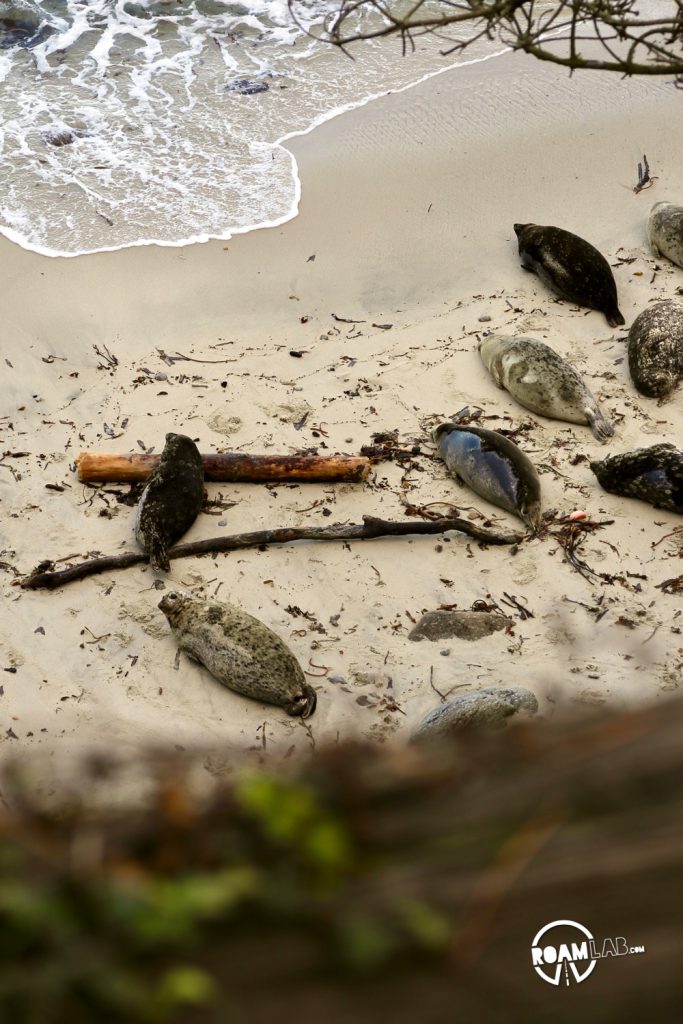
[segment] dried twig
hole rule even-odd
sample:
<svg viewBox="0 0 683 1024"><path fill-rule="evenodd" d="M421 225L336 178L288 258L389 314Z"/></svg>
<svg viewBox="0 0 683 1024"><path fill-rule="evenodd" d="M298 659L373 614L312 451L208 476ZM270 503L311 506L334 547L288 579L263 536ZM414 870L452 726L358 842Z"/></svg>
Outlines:
<svg viewBox="0 0 683 1024"><path fill-rule="evenodd" d="M371 516L363 516L363 524L333 524L329 526L288 527L215 537L176 546L169 551L169 557L173 559L306 540L343 540L444 533L448 531L462 532L483 543L500 544L516 544L524 538L522 534L499 532L483 529L463 519L442 519L431 521L387 521ZM121 554L95 558L58 571L45 571L35 572L18 582L23 589L52 589L87 576L146 562L148 557L140 552L126 552Z"/></svg>

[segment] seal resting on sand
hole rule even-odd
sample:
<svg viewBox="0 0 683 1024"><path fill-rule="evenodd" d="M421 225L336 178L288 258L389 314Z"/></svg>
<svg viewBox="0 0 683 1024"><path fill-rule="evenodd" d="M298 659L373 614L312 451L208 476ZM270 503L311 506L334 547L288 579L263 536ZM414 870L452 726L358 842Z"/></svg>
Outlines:
<svg viewBox="0 0 683 1024"><path fill-rule="evenodd" d="M603 415L596 400L575 368L547 345L533 338L492 334L479 343L480 356L496 384L505 389L522 405L534 412L551 418L588 425L597 439L604 442L614 434L614 428Z"/></svg>
<svg viewBox="0 0 683 1024"><path fill-rule="evenodd" d="M194 442L185 435L168 433L160 461L149 477L138 505L135 524L135 533L137 541L147 554L153 569L169 571L170 567L167 551L192 525L200 511L204 493L204 472L201 456Z"/></svg>
<svg viewBox="0 0 683 1024"><path fill-rule="evenodd" d="M541 524L540 482L534 467L526 455L510 440L498 432L476 427L444 422L435 429L434 438L439 453L451 474L463 481L482 497L516 515L537 533Z"/></svg>
<svg viewBox="0 0 683 1024"><path fill-rule="evenodd" d="M608 457L601 461L594 461L589 464L602 487L611 493L640 499L648 502L656 507L683 514L683 452L670 443L661 443L650 447Z"/></svg>
<svg viewBox="0 0 683 1024"><path fill-rule="evenodd" d="M603 313L612 328L622 325L626 322L618 307L616 283L608 262L595 247L577 235L558 227L519 223L514 226L523 267L536 273L543 282L560 297Z"/></svg>
<svg viewBox="0 0 683 1024"><path fill-rule="evenodd" d="M664 201L660 201L652 206L648 221L648 235L651 247L656 251L680 267L683 267L683 207Z"/></svg>
<svg viewBox="0 0 683 1024"><path fill-rule="evenodd" d="M666 300L647 307L633 322L628 335L628 359L629 369L634 385L640 393L648 397L665 398L674 391L683 377L683 304L670 300Z"/></svg>
<svg viewBox="0 0 683 1024"><path fill-rule="evenodd" d="M175 592L168 592L157 605L167 618L179 647L204 665L220 683L239 694L281 707L291 716L310 717L315 710L317 699L315 690L309 685L297 660L283 641L262 622L236 606L221 602L203 600Z"/></svg>

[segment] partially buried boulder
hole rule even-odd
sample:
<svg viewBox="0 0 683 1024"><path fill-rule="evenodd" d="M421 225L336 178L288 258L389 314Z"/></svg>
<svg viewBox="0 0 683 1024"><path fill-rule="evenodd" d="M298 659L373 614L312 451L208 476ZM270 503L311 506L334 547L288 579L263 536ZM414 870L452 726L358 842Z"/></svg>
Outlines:
<svg viewBox="0 0 683 1024"><path fill-rule="evenodd" d="M538 700L530 690L514 687L492 687L473 692L466 693L439 705L427 714L411 734L411 742L418 744L427 744L445 742L464 730L476 728L499 728L503 726L506 719L519 712L524 712L528 715L534 715L538 710Z"/></svg>
<svg viewBox="0 0 683 1024"><path fill-rule="evenodd" d="M477 640L503 629L512 624L512 620L500 614L486 611L476 611L464 610L460 611L436 610L425 614L409 634L409 639L415 641L427 639L433 641L454 638Z"/></svg>

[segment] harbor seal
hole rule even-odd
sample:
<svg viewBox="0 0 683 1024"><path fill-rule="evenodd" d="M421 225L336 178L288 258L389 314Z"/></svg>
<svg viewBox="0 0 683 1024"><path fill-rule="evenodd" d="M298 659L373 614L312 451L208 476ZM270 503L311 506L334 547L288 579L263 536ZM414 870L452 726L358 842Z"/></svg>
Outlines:
<svg viewBox="0 0 683 1024"><path fill-rule="evenodd" d="M176 592L168 592L157 605L167 618L179 648L201 662L220 683L239 694L281 707L291 716L310 717L316 709L317 692L307 683L299 663L284 642L262 622L239 608L223 602L207 601Z"/></svg>
<svg viewBox="0 0 683 1024"><path fill-rule="evenodd" d="M595 437L603 442L614 434L614 428L603 415L596 400L577 371L549 346L533 338L491 334L479 343L480 356L496 384L510 393L520 404L534 412L551 418L589 425Z"/></svg>
<svg viewBox="0 0 683 1024"><path fill-rule="evenodd" d="M577 235L558 227L529 224L515 224L514 229L518 239L518 245L523 267L536 273L543 282L560 297L603 313L612 328L626 323L618 307L616 283L608 262L595 247Z"/></svg>
<svg viewBox="0 0 683 1024"><path fill-rule="evenodd" d="M435 428L434 439L439 453L450 473L463 481L482 497L516 515L537 533L541 524L541 505L540 482L534 467L526 455L510 440L496 431L446 422Z"/></svg>
<svg viewBox="0 0 683 1024"><path fill-rule="evenodd" d="M660 201L652 206L648 220L648 235L650 244L653 249L683 269L683 207L664 201Z"/></svg>
<svg viewBox="0 0 683 1024"><path fill-rule="evenodd" d="M204 493L204 474L201 456L194 442L185 435L168 433L160 461L149 477L138 504L135 525L135 535L138 542L147 554L153 569L169 571L170 567L167 551L192 525L200 511Z"/></svg>
<svg viewBox="0 0 683 1024"><path fill-rule="evenodd" d="M683 304L670 300L665 300L649 307L639 314L631 326L628 336L628 364L632 380L638 391L647 397L660 398L668 397L675 389L683 377Z"/></svg>
<svg viewBox="0 0 683 1024"><path fill-rule="evenodd" d="M670 443L661 443L650 447L608 457L604 460L591 462L590 466L602 487L609 492L646 501L656 507L683 514L683 452Z"/></svg>

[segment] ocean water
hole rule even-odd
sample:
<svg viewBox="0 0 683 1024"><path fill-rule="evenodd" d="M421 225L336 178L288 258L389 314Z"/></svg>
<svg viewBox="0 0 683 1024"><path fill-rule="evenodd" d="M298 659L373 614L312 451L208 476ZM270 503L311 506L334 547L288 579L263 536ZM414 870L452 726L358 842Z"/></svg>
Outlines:
<svg viewBox="0 0 683 1024"><path fill-rule="evenodd" d="M364 42L353 49L353 60L328 45L316 41L294 23L285 0L12 0L0 0L0 232L19 244L47 255L72 255L149 243L181 245L284 222L296 214L300 191L296 162L284 143L340 112L454 66L454 60L438 54L439 42L424 40L418 52L403 57L397 40ZM336 8L335 0L297 0L297 11L308 27L317 25ZM459 63L487 58L501 47L485 41L466 51Z"/></svg>

